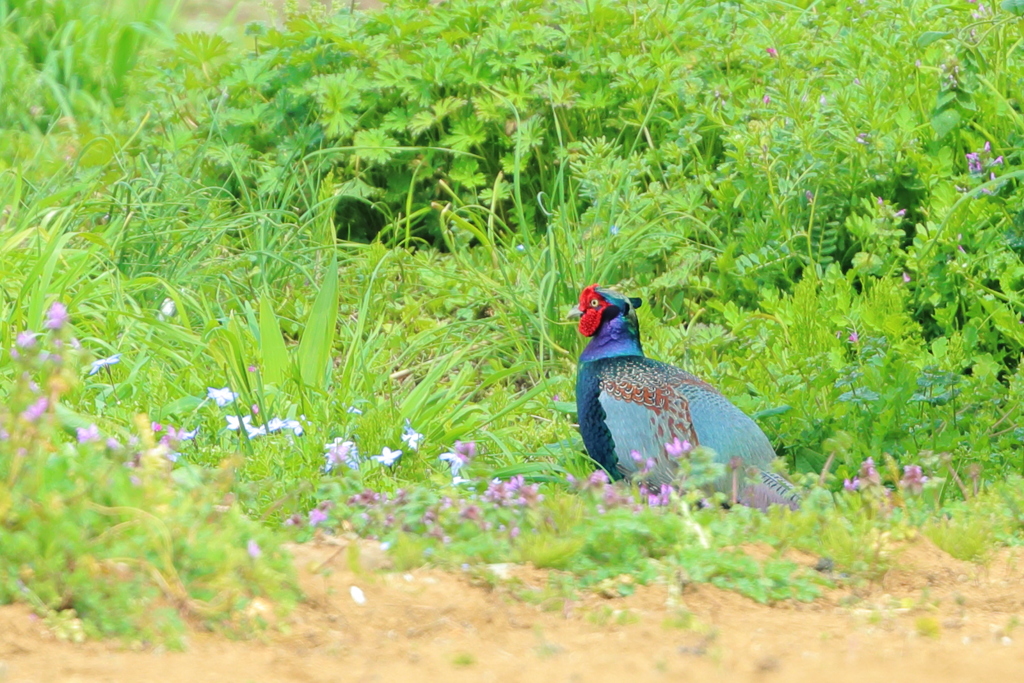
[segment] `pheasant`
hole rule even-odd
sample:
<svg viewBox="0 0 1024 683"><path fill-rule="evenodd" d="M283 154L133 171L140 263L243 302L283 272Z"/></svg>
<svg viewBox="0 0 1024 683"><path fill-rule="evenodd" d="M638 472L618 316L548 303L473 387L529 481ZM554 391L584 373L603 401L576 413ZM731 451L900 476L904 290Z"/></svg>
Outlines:
<svg viewBox="0 0 1024 683"><path fill-rule="evenodd" d="M775 503L796 508L797 498L788 481L768 470L776 455L770 442L757 424L705 381L679 368L645 357L641 344L636 310L643 302L638 298L628 298L593 284L583 290L570 318L579 318L578 332L591 339L579 358L576 391L579 426L588 454L615 479L641 477L649 484L667 484L673 480L681 444L713 448L718 463L740 465L715 483L715 489L732 494L733 502L763 509ZM654 461L648 472L641 472L641 465Z"/></svg>

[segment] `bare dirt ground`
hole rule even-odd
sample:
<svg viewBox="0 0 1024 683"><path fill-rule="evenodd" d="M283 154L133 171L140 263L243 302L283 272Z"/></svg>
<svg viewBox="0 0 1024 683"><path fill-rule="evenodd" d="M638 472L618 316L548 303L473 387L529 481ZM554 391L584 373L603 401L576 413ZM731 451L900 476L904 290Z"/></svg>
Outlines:
<svg viewBox="0 0 1024 683"><path fill-rule="evenodd" d="M0 682L57 681L314 681L763 681L810 682L880 681L921 682L1024 680L1024 628L1014 628L1024 611L1024 551L1002 551L985 567L956 561L922 539L906 547L893 569L877 584L857 589L835 589L816 602L763 606L736 594L704 585L687 586L674 598L666 585L642 586L630 597L607 598L594 594L574 602L550 601L546 607L515 599L508 587L493 588L466 575L425 569L404 573L350 570L345 548L323 542L294 548L307 601L260 641L236 642L201 632L190 635L188 652L133 652L116 643L71 644L55 640L24 606L0 607ZM544 588L548 574L528 567L511 567L514 586ZM694 617L686 627L679 627L679 601ZM352 585L364 591L364 605L353 600Z"/></svg>

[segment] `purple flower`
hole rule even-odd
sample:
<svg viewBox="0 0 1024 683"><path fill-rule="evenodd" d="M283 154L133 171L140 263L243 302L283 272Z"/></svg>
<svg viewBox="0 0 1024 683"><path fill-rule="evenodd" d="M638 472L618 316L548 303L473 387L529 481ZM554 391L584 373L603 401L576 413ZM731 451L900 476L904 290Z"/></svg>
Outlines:
<svg viewBox="0 0 1024 683"><path fill-rule="evenodd" d="M610 483L607 473L603 470L599 469L592 472L582 485L580 486L581 490L589 490L597 488L602 488Z"/></svg>
<svg viewBox="0 0 1024 683"><path fill-rule="evenodd" d="M771 100L770 96L766 93L763 97L762 100L763 104L767 105L770 104Z"/></svg>
<svg viewBox="0 0 1024 683"><path fill-rule="evenodd" d="M805 190L805 197L808 202L813 202L814 198L814 194L809 190Z"/></svg>
<svg viewBox="0 0 1024 683"><path fill-rule="evenodd" d="M607 509L625 505L631 502L629 497L615 486L607 482L602 493L602 500L603 506Z"/></svg>
<svg viewBox="0 0 1024 683"><path fill-rule="evenodd" d="M968 162L969 172L973 174L981 173L983 169L983 166L978 153L971 152L965 155Z"/></svg>
<svg viewBox="0 0 1024 683"><path fill-rule="evenodd" d="M858 334L855 330L850 333L848 337L848 341L852 343L857 343L859 340L859 336Z"/></svg>
<svg viewBox="0 0 1024 683"><path fill-rule="evenodd" d="M773 47L767 47L766 51L770 57L774 58L778 58L778 54L777 50Z"/></svg>
<svg viewBox="0 0 1024 683"><path fill-rule="evenodd" d="M903 272L902 277L904 282L907 283L911 282L911 277L909 273L905 272Z"/></svg>
<svg viewBox="0 0 1024 683"><path fill-rule="evenodd" d="M515 491L508 482L496 478L491 481L483 495L484 500L492 503L500 507L512 505L515 499Z"/></svg>
<svg viewBox="0 0 1024 683"><path fill-rule="evenodd" d="M859 478L855 477L851 479L844 479L844 490L848 492L854 492L858 490L860 486L860 482Z"/></svg>
<svg viewBox="0 0 1024 683"><path fill-rule="evenodd" d="M642 487L647 496L647 502L649 507L661 507L669 505L671 500L672 490L671 486L663 483L657 491L649 487Z"/></svg>
<svg viewBox="0 0 1024 683"><path fill-rule="evenodd" d="M16 346L24 350L27 350L35 346L36 333L26 330L19 333L16 338Z"/></svg>
<svg viewBox="0 0 1024 683"><path fill-rule="evenodd" d="M874 464L873 458L869 457L862 463L858 477L868 485L874 485L876 486L881 484L880 476Z"/></svg>
<svg viewBox="0 0 1024 683"><path fill-rule="evenodd" d="M319 507L312 509L309 513L309 524L312 526L316 526L321 523L327 521L328 517L327 513Z"/></svg>
<svg viewBox="0 0 1024 683"><path fill-rule="evenodd" d="M461 457L464 463L467 463L474 459L477 453L476 443L473 441L462 442L464 441L455 441L454 448L455 453Z"/></svg>
<svg viewBox="0 0 1024 683"><path fill-rule="evenodd" d="M868 137L868 133L859 133L856 138L857 143L867 146L869 143Z"/></svg>
<svg viewBox="0 0 1024 683"><path fill-rule="evenodd" d="M344 464L354 470L358 470L360 465L358 451L354 442L350 441L346 441L339 437L332 442L325 445L326 452L324 454L327 461L325 469L329 471L340 464Z"/></svg>
<svg viewBox="0 0 1024 683"><path fill-rule="evenodd" d="M100 440L100 433L97 426L95 424L91 424L87 427L77 429L77 440L79 444L91 443Z"/></svg>
<svg viewBox="0 0 1024 683"><path fill-rule="evenodd" d="M262 555L262 551L259 545L254 539L250 539L247 543L247 551L249 555L252 559L259 559Z"/></svg>
<svg viewBox="0 0 1024 683"><path fill-rule="evenodd" d="M692 450L692 444L687 440L680 440L678 436L676 436L671 443L666 443L665 446L666 453L671 457L676 459L680 458Z"/></svg>
<svg viewBox="0 0 1024 683"><path fill-rule="evenodd" d="M22 414L22 418L31 423L33 423L40 419L47 409L49 404L47 397L41 397L28 406Z"/></svg>
<svg viewBox="0 0 1024 683"><path fill-rule="evenodd" d="M928 477L924 476L922 469L919 465L906 465L904 468L904 473L900 482L900 486L913 494L920 494L923 489L923 484L928 481Z"/></svg>
<svg viewBox="0 0 1024 683"><path fill-rule="evenodd" d="M48 310L46 320L44 324L44 328L56 331L62 329L69 319L69 315L65 305L58 301L53 303Z"/></svg>

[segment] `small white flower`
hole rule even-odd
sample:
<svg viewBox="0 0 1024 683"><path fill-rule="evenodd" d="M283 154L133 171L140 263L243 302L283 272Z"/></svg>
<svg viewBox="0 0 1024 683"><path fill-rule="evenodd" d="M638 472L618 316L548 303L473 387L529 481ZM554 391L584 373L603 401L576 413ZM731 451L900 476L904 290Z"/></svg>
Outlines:
<svg viewBox="0 0 1024 683"><path fill-rule="evenodd" d="M424 438L424 435L415 431L411 426L410 422L407 418L403 433L401 437L402 441L413 451L418 451L421 442Z"/></svg>
<svg viewBox="0 0 1024 683"><path fill-rule="evenodd" d="M100 371L103 368L119 363L121 358L121 353L115 354L107 358L97 360L92 362L90 368L88 375L93 375Z"/></svg>
<svg viewBox="0 0 1024 683"><path fill-rule="evenodd" d="M185 441L192 440L196 437L198 433L200 428L198 427L193 430L189 431L185 431L183 430L178 433L178 437L179 441Z"/></svg>
<svg viewBox="0 0 1024 683"><path fill-rule="evenodd" d="M358 605L364 605L366 602L366 598L364 593L359 587L355 586L350 586L350 595L354 602Z"/></svg>
<svg viewBox="0 0 1024 683"><path fill-rule="evenodd" d="M246 431L249 439L253 439L257 437L267 435L267 429L265 425L260 425L262 426L256 427L249 426Z"/></svg>
<svg viewBox="0 0 1024 683"><path fill-rule="evenodd" d="M224 407L228 405L238 398L238 394L232 391L227 387L219 389L208 387L207 391L209 400L213 400L219 407Z"/></svg>
<svg viewBox="0 0 1024 683"><path fill-rule="evenodd" d="M267 422L267 426L268 432L272 433L276 432L280 430L286 426L286 421L276 417L271 419Z"/></svg>
<svg viewBox="0 0 1024 683"><path fill-rule="evenodd" d="M302 436L304 433L304 428L298 420L290 419L284 421L283 426L284 429L290 429L297 436Z"/></svg>
<svg viewBox="0 0 1024 683"><path fill-rule="evenodd" d="M462 458L457 454L453 452L440 454L439 459L449 464L452 476L457 476L461 470L462 466L465 464Z"/></svg>
<svg viewBox="0 0 1024 683"><path fill-rule="evenodd" d="M225 416L228 429L234 431L244 428L247 434L248 438L253 439L267 434L267 425L262 425L256 428L251 424L252 416L243 416L240 421L238 416L232 415Z"/></svg>
<svg viewBox="0 0 1024 683"><path fill-rule="evenodd" d="M385 446L381 454L372 456L373 459L385 466L392 466L402 455L402 450L393 450Z"/></svg>
<svg viewBox="0 0 1024 683"><path fill-rule="evenodd" d="M453 476L452 485L458 485L471 482L471 480L460 476Z"/></svg>
<svg viewBox="0 0 1024 683"><path fill-rule="evenodd" d="M175 316L177 312L176 305L173 299L166 297L163 301L159 309L159 312L157 318L162 321Z"/></svg>
<svg viewBox="0 0 1024 683"><path fill-rule="evenodd" d="M237 430L243 425L247 429L251 428L251 416L245 416L240 419L235 415L227 415L225 417L227 424L227 428L232 431Z"/></svg>
<svg viewBox="0 0 1024 683"><path fill-rule="evenodd" d="M363 411L354 406L350 406L347 410L347 413L351 414L362 415Z"/></svg>

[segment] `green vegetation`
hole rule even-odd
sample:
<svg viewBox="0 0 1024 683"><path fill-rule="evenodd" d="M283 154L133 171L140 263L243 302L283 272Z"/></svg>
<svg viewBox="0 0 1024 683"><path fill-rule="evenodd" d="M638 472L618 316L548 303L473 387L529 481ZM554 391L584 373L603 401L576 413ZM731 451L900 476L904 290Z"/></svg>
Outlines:
<svg viewBox="0 0 1024 683"><path fill-rule="evenodd" d="M996 543L1018 543L1024 519L1022 397L1024 247L1021 4L897 2L697 3L396 0L378 12L287 13L276 28L250 24L236 43L216 35L170 32L162 3L0 1L0 588L0 601L26 600L59 625L81 616L83 632L141 640L175 637L187 621L242 634L258 625L245 609L257 594L286 607L296 596L279 542L324 528L354 530L389 544L396 566L524 561L568 573L575 585L628 592L631 580L709 581L766 601L812 597L823 578L784 559L790 547L828 556L855 578L875 578L891 564L896 544L920 531L958 559L983 560ZM562 317L583 284L618 284L649 302L639 313L647 352L704 376L759 420L806 496L799 512L701 509L697 492L648 499L595 478L572 423L574 363L581 341ZM740 546L767 542L776 556L757 561ZM38 337L55 314L66 305L70 320ZM89 360L119 357L90 375Z"/></svg>

